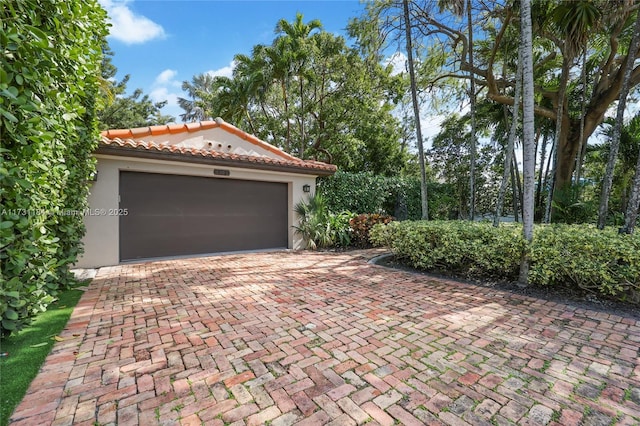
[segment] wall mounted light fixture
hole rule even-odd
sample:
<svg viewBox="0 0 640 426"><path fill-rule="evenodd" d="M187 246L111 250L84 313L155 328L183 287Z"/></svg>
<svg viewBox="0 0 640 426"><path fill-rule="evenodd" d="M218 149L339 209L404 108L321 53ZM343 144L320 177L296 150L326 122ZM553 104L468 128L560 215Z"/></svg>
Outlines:
<svg viewBox="0 0 640 426"><path fill-rule="evenodd" d="M309 193L311 188L309 184L305 184L304 186L303 184L303 192L308 193Z"/></svg>

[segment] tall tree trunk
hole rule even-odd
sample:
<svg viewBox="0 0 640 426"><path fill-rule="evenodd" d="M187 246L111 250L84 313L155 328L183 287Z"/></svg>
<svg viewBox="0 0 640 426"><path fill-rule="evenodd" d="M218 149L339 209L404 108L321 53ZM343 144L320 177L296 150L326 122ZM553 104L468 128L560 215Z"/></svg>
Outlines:
<svg viewBox="0 0 640 426"><path fill-rule="evenodd" d="M282 91L285 110L285 115L287 122L287 127L285 149L286 152L291 152L291 129L289 115L289 110L287 92L286 86L284 80L283 80L281 84Z"/></svg>
<svg viewBox="0 0 640 426"><path fill-rule="evenodd" d="M624 112L626 105L626 99L629 92L631 79L631 74L634 64L634 60L628 60L625 65L621 92L620 92L615 123L610 147L610 151L603 182L598 213L598 229L604 229L607 218L609 199L613 181L613 174L619 148L621 131L623 124L624 116ZM640 13L637 13L636 24L635 22L634 31L629 48L629 56L635 57L633 54L638 51L640 44Z"/></svg>
<svg viewBox="0 0 640 426"><path fill-rule="evenodd" d="M520 215L519 210L520 200L520 196L518 192L518 187L516 183L516 169L513 167L511 167L511 174L512 196L514 220L516 222L520 222Z"/></svg>
<svg viewBox="0 0 640 426"><path fill-rule="evenodd" d="M514 170L515 182L515 188L517 189L518 205L521 206L521 212L520 218L523 219L523 208L522 210L523 202L523 192L522 183L518 166L517 160L514 152L512 155L512 169Z"/></svg>
<svg viewBox="0 0 640 426"><path fill-rule="evenodd" d="M543 136L542 145L540 159L540 165L537 184L536 191L535 195L536 205L541 206L541 201L543 184L543 177L545 178L544 182L546 182L546 174L548 171L549 164L547 164L547 169L545 170L546 153L548 142L548 138L546 134Z"/></svg>
<svg viewBox="0 0 640 426"><path fill-rule="evenodd" d="M584 45L582 62L583 62L581 75L583 88L582 93L581 111L578 156L576 162L575 178L574 182L577 186L579 195L581 191L580 180L581 180L582 166L586 149L587 143L585 140L584 129L586 108L586 104L587 68L587 51L588 45Z"/></svg>
<svg viewBox="0 0 640 426"><path fill-rule="evenodd" d="M300 98L301 106L301 113L300 124L301 136L300 147L301 145L300 152L300 158L304 158L304 153L306 145L306 141L304 123L305 118L304 103L303 86L303 82L302 75L300 74L298 75L299 81Z"/></svg>
<svg viewBox="0 0 640 426"><path fill-rule="evenodd" d="M552 215L552 203L556 180L556 171L559 161L559 153L558 149L563 130L563 122L565 118L565 108L564 110L566 88L568 82L571 60L569 56L565 55L563 57L562 69L560 79L560 83L557 100L557 109L556 126L554 142L555 151L554 154L554 166L552 174L552 184L549 191L546 208L545 207L544 223L550 223Z"/></svg>
<svg viewBox="0 0 640 426"><path fill-rule="evenodd" d="M470 145L470 159L469 196L469 218L472 222L475 218L475 180L476 158L476 101L475 82L473 70L474 66L473 41L472 0L467 0L468 37L469 44L468 49L470 72L469 70L470 80L470 116L471 122Z"/></svg>
<svg viewBox="0 0 640 426"><path fill-rule="evenodd" d="M523 69L523 188L523 235L528 247L524 250L520 267L519 282L523 285L528 285L529 265L530 265L529 252L530 246L533 240L535 176L535 159L534 140L535 136L534 119L534 89L533 66L532 41L531 0L521 0L522 55Z"/></svg>
<svg viewBox="0 0 640 426"><path fill-rule="evenodd" d="M518 51L518 62L516 74L516 82L514 98L513 115L508 140L507 146L505 150L504 169L502 181L499 190L496 205L496 210L493 223L493 227L498 227L503 208L506 191L510 174L518 123L520 103L520 95L522 80L522 56L520 48Z"/></svg>
<svg viewBox="0 0 640 426"><path fill-rule="evenodd" d="M426 183L426 170L422 136L419 106L417 94L417 87L413 59L411 26L409 10L408 0L403 0L404 16L407 57L410 79L411 92L416 130L418 152L421 176L421 201L422 213L421 218L428 221L427 181Z"/></svg>
<svg viewBox="0 0 640 426"><path fill-rule="evenodd" d="M620 230L620 233L633 234L640 206L640 152L638 158L636 165L636 168L631 189L631 192L627 204L627 208L625 214L625 221L623 226Z"/></svg>

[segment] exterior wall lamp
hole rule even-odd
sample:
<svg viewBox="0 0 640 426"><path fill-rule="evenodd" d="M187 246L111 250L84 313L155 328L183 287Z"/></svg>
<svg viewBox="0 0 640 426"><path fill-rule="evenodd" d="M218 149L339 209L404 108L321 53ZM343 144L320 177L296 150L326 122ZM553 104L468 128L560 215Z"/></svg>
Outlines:
<svg viewBox="0 0 640 426"><path fill-rule="evenodd" d="M308 193L310 192L311 188L309 184L305 184L304 186L303 184L302 190L303 188L303 192Z"/></svg>

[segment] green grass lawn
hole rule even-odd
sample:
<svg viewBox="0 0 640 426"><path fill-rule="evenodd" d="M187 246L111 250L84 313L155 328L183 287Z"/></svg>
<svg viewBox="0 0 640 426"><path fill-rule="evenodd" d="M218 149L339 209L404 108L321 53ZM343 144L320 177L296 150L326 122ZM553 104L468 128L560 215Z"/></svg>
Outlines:
<svg viewBox="0 0 640 426"><path fill-rule="evenodd" d="M30 325L19 332L0 340L0 352L9 354L0 358L0 426L7 425L12 412L24 396L31 382L35 377L55 342L54 337L59 334L66 324L74 308L78 302L83 292L76 289L62 291L58 296L59 300L50 305L47 311L38 315Z"/></svg>

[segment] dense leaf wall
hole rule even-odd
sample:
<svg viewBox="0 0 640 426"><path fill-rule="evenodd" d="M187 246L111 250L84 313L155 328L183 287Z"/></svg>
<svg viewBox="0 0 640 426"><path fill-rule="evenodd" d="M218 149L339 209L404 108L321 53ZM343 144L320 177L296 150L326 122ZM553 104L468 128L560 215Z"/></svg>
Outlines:
<svg viewBox="0 0 640 426"><path fill-rule="evenodd" d="M96 0L2 0L0 10L0 48L4 52L0 57L0 194L1 199L0 234L0 304L1 330L3 334L20 329L32 315L45 309L54 298L57 290L70 281L69 265L75 261L80 251L80 240L84 232L82 217L86 205L90 176L94 171L94 165L90 155L98 140L95 116L100 85L101 46L107 33L106 14Z"/></svg>

